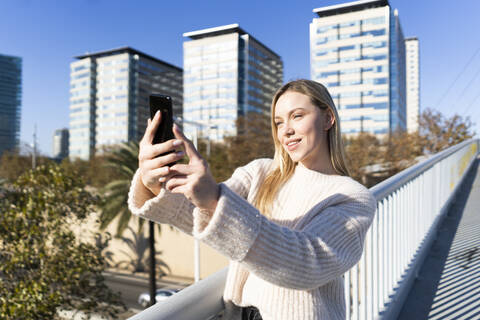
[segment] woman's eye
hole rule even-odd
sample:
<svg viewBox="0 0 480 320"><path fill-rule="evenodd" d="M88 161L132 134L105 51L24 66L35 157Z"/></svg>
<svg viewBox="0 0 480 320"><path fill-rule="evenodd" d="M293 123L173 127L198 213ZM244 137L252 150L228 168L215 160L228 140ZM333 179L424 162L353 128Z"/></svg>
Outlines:
<svg viewBox="0 0 480 320"><path fill-rule="evenodd" d="M296 114L292 117L297 118L299 118L303 116L300 114Z"/></svg>
<svg viewBox="0 0 480 320"><path fill-rule="evenodd" d="M281 122L277 122L275 123L277 127L281 125L283 123Z"/></svg>

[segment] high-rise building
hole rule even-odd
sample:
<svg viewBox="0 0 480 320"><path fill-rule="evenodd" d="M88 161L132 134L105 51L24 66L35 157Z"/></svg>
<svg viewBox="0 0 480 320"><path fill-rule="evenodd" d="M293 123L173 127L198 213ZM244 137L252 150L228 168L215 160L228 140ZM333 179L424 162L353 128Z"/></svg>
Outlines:
<svg viewBox="0 0 480 320"><path fill-rule="evenodd" d="M381 137L397 129L406 130L405 49L404 38L397 11L392 9L387 0L364 0L314 9L318 17L314 18L310 25L311 78L325 85L328 89L338 109L341 122L342 134L354 135L360 132L369 132Z"/></svg>
<svg viewBox="0 0 480 320"><path fill-rule="evenodd" d="M184 42L184 109L183 114L185 120L198 123L197 127L184 123L184 131L191 136L197 129L204 137L208 135L212 140L221 141L224 137L237 134L236 121L240 115L247 118L251 115L261 113L269 115L271 100L275 91L280 87L283 81L283 65L281 57L235 24L184 33L183 36L191 40Z"/></svg>
<svg viewBox="0 0 480 320"><path fill-rule="evenodd" d="M182 114L183 95L182 88L182 69L129 47L122 48L87 54L76 57L77 61L71 62L70 103L70 132L69 155L72 159L76 157L87 159L107 145L112 145L128 141L139 141L144 133L149 115L149 95L153 93L160 93L170 95L173 101L173 112L177 117Z"/></svg>
<svg viewBox="0 0 480 320"><path fill-rule="evenodd" d="M406 55L406 69L407 113L407 129L409 133L417 131L419 127L420 101L419 90L420 86L419 75L419 42L417 37L413 37L405 39Z"/></svg>
<svg viewBox="0 0 480 320"><path fill-rule="evenodd" d="M55 130L53 137L53 157L54 159L58 159L60 160L65 158L68 157L69 141L69 130L66 128L61 129Z"/></svg>
<svg viewBox="0 0 480 320"><path fill-rule="evenodd" d="M20 57L4 55L0 54L0 155L7 150L13 150L19 147L20 124L21 114L22 78L22 60Z"/></svg>

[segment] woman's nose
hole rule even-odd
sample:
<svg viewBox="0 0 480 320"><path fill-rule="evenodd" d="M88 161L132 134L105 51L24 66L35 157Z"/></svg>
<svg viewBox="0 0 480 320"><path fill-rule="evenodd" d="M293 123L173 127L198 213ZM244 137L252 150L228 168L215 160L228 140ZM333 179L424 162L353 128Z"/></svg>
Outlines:
<svg viewBox="0 0 480 320"><path fill-rule="evenodd" d="M285 128L284 133L286 135L290 135L294 134L294 130L288 123Z"/></svg>

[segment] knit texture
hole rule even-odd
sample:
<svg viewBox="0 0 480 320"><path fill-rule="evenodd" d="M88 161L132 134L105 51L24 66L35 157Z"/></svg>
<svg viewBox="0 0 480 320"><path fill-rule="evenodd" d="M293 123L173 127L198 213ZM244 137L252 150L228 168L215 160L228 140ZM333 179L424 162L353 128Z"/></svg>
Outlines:
<svg viewBox="0 0 480 320"><path fill-rule="evenodd" d="M164 190L155 198L139 181L138 172L134 177L129 195L129 206L133 213L157 222L170 224L192 235L211 246L231 260L224 292L224 299L226 307L226 319L240 319L240 306L254 306L258 308L264 320L345 319L344 283L343 274L358 262L362 254L365 235L372 221L377 203L367 188L348 177L327 175L297 165L294 174L280 190L275 199L272 211L272 218L268 219L251 205L262 182L272 163L271 159L259 159L237 169L230 179L220 185L220 195L216 209L211 217L192 205L185 197Z"/></svg>

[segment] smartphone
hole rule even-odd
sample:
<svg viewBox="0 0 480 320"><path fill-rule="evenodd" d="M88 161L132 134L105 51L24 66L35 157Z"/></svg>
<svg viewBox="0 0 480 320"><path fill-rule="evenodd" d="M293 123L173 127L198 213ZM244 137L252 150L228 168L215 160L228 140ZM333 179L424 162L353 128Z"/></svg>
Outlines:
<svg viewBox="0 0 480 320"><path fill-rule="evenodd" d="M161 143L175 138L172 131L173 125L172 101L171 97L167 95L155 94L151 94L149 98L150 110L150 116L152 120L158 110L161 112L161 122L156 132L154 137L153 144Z"/></svg>
<svg viewBox="0 0 480 320"><path fill-rule="evenodd" d="M168 140L175 139L172 128L173 128L173 118L172 103L172 99L169 95L155 94L151 94L149 98L150 112L150 116L152 121L157 111L161 111L161 121L158 128L156 132L152 143L156 144L168 141ZM165 153L158 156L163 156L169 153ZM176 163L175 162L168 165L170 166Z"/></svg>

